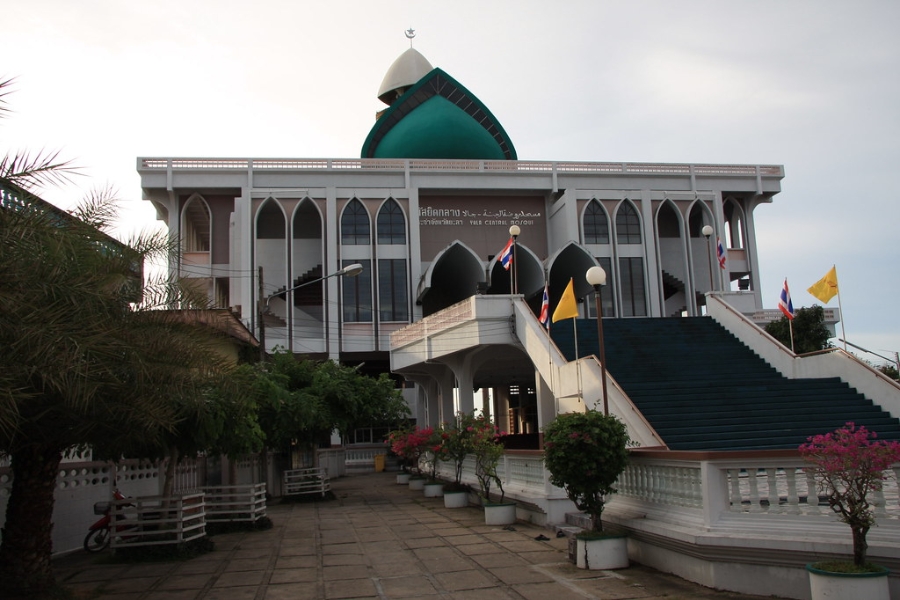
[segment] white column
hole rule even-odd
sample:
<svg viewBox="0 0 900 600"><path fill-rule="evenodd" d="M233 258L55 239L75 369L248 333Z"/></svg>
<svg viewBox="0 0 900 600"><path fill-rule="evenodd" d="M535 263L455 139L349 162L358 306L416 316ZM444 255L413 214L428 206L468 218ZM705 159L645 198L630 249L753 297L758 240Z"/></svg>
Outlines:
<svg viewBox="0 0 900 600"><path fill-rule="evenodd" d="M339 361L340 352L340 309L339 286L338 277L332 277L326 280L326 301L323 306L325 326L325 350L331 360ZM339 261L340 225L336 205L336 187L326 187L326 215L325 220L327 232L326 236L327 244L325 252L323 274L336 273L339 269Z"/></svg>

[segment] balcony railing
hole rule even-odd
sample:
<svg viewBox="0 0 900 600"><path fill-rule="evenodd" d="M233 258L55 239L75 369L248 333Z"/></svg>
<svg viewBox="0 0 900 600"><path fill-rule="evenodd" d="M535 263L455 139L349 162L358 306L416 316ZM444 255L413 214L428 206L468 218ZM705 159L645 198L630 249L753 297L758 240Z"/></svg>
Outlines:
<svg viewBox="0 0 900 600"><path fill-rule="evenodd" d="M443 160L421 159L284 159L214 158L138 158L138 171L167 170L203 170L207 171L238 170L290 170L319 171L323 170L358 171L368 170L385 171L427 171L526 172L531 173L669 175L698 176L756 176L781 178L785 175L781 165L739 165L597 162L511 161Z"/></svg>

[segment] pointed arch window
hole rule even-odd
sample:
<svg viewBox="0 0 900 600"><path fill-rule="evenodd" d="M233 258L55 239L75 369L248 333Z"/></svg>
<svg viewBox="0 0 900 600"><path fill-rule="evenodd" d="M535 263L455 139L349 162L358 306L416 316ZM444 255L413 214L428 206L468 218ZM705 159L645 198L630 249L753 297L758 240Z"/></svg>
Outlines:
<svg viewBox="0 0 900 600"><path fill-rule="evenodd" d="M600 204L597 200L593 200L588 203L583 217L584 235L584 243L589 244L609 244L610 242L608 217Z"/></svg>
<svg viewBox="0 0 900 600"><path fill-rule="evenodd" d="M743 215L742 209L734 199L730 198L724 204L725 231L726 243L728 248L744 248Z"/></svg>
<svg viewBox="0 0 900 600"><path fill-rule="evenodd" d="M342 216L341 223L341 243L344 245L370 245L370 237L369 216L364 206L359 200L354 198L347 205Z"/></svg>
<svg viewBox="0 0 900 600"><path fill-rule="evenodd" d="M182 214L182 240L183 250L187 252L210 252L210 225L211 221L210 210L205 200L200 195L192 195L185 204Z"/></svg>
<svg viewBox="0 0 900 600"><path fill-rule="evenodd" d="M390 321L401 322L409 321L406 259L378 259L378 269L379 317L382 322Z"/></svg>
<svg viewBox="0 0 900 600"><path fill-rule="evenodd" d="M616 239L618 244L641 244L642 242L640 219L632 203L625 201L619 209L616 215Z"/></svg>
<svg viewBox="0 0 900 600"><path fill-rule="evenodd" d="M393 198L389 198L382 206L377 217L377 242L381 244L402 245L406 243L406 223L404 215L399 205Z"/></svg>

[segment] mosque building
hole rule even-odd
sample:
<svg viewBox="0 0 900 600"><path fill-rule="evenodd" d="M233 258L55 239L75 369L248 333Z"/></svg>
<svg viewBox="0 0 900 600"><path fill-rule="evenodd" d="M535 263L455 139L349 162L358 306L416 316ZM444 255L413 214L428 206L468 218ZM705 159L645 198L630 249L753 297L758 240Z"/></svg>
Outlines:
<svg viewBox="0 0 900 600"><path fill-rule="evenodd" d="M537 316L546 284L551 306L555 306L571 278L583 317L597 318L592 290L583 273L596 264L608 273L601 310L606 318L693 316L706 314L706 292L719 291L741 312L751 314L762 310L754 211L778 194L784 170L780 165L666 164L520 160L513 141L496 116L469 89L410 46L389 68L376 95L386 105L363 142L359 158L280 159L138 158L143 194L181 243L181 253L169 268L207 294L215 307L232 308L271 352L276 346L314 358L332 358L371 373L390 371L391 334L473 296L520 296ZM502 397L520 396L506 410L518 409L514 430L536 430L534 371L521 354L495 352L468 378L473 387L491 386ZM405 393L419 422L435 422L449 411L446 401L436 409L422 380L407 376ZM514 265L507 271L499 259L514 232Z"/></svg>
<svg viewBox="0 0 900 600"><path fill-rule="evenodd" d="M386 105L363 141L359 158L276 159L138 158L143 193L180 243L181 253L170 262L171 272L206 293L215 307L230 308L270 352L278 346L314 359L334 359L372 374L388 372L400 382L417 424L436 425L479 407L509 434L498 476L518 518L545 524L568 523L573 504L549 481L543 461L541 429L560 414L594 408L619 417L631 437L630 465L620 478L602 519L627 532L631 559L712 587L762 595L809 597L804 563L846 552L846 534L833 528L831 511L810 491L815 484L795 450L810 437L854 421L886 440L900 440L900 394L895 383L841 350L798 356L758 328L768 317L761 297L755 210L778 195L784 172L780 165L664 164L520 159L510 135L480 98L411 47L390 66L376 95ZM871 538L870 556L896 571L896 520L885 519ZM381 433L373 429L353 432L345 440L357 455L373 448ZM539 315L556 311L565 295L566 318L547 325ZM463 481L475 482L469 465Z"/></svg>

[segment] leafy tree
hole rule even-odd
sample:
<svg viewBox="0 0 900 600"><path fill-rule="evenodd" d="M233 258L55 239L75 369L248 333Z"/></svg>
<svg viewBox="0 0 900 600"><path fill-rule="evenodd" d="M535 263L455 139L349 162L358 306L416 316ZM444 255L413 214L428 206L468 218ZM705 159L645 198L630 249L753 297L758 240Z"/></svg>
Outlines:
<svg viewBox="0 0 900 600"><path fill-rule="evenodd" d="M316 362L298 358L286 351L280 350L273 353L268 361L255 365L254 396L259 408L259 423L265 435L267 446L274 449L286 450L293 444L312 448L335 429L344 435L358 427L380 424L394 424L408 415L408 409L393 381L384 373L378 379L362 375L355 369L332 361Z"/></svg>
<svg viewBox="0 0 900 600"><path fill-rule="evenodd" d="M799 354L813 352L831 347L829 340L832 335L824 323L824 308L818 305L796 309L793 324L794 353ZM788 348L791 348L791 339L790 324L786 316L767 325L764 330Z"/></svg>
<svg viewBox="0 0 900 600"><path fill-rule="evenodd" d="M884 364L876 368L881 372L894 380L898 380L900 377L897 367L891 364Z"/></svg>

